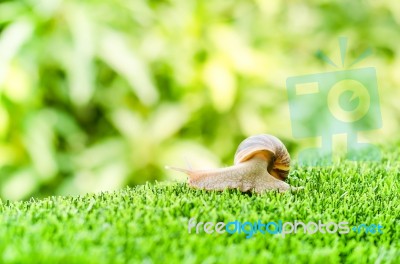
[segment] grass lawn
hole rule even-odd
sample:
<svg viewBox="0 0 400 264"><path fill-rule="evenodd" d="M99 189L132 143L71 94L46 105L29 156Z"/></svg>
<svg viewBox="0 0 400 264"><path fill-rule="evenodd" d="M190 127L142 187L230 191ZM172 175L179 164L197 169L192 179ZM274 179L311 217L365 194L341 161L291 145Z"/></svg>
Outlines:
<svg viewBox="0 0 400 264"><path fill-rule="evenodd" d="M283 193L271 192L261 195L243 194L236 190L213 192L189 189L185 183L159 183L127 188L117 192L77 197L50 197L45 199L22 202L1 201L0 206L0 240L0 262L27 263L37 262L54 263L135 263L139 261L146 263L174 263L178 262L193 263L255 263L335 263L339 262L356 263L400 263L400 171L398 151L387 153L381 163L362 163L342 162L331 167L317 168L302 168L293 165L289 178L291 185L306 187L302 191L295 193ZM251 238L246 239L246 234L213 233L208 235L201 228L201 233L195 235L195 228L188 234L188 220L193 217L199 222L229 222L234 220L255 222L260 220L264 223L281 220L285 222L297 220L306 223L319 220L323 223L347 221L350 227L361 224L381 224L383 233L367 234L363 231L359 233L351 231L347 234L332 233L326 234L305 234L301 232L284 236L257 233Z"/></svg>

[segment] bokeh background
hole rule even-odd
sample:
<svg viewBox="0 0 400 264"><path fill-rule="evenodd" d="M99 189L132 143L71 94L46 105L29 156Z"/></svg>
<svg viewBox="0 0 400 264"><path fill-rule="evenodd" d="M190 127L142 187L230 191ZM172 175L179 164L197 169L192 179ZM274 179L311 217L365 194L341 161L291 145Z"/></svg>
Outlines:
<svg viewBox="0 0 400 264"><path fill-rule="evenodd" d="M377 71L383 125L381 129L365 133L364 137L376 143L387 144L396 138L400 127L399 104L400 62L398 58L400 38L400 2L396 0L378 1L285 1L140 1L110 0L100 1L25 0L25 1L0 1L0 196L4 199L24 199L34 196L77 194L113 190L154 180L184 181L186 176L164 170L165 165L204 167L214 167L232 164L234 153L239 142L247 136L258 133L271 133L281 138L294 156L303 145L312 144L313 140L298 140L293 138L286 89L287 77L336 70L319 58L320 50L336 62L340 61L338 38L345 35L348 39L347 61L355 60L366 48L372 48L374 54L353 67L375 67Z"/></svg>

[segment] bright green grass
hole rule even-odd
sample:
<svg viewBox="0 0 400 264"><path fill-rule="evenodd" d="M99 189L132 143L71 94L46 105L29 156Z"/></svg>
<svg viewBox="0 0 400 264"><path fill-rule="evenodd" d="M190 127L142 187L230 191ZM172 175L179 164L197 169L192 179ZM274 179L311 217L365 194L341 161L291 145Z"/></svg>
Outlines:
<svg viewBox="0 0 400 264"><path fill-rule="evenodd" d="M305 169L294 166L290 175L290 183L295 186L305 186L305 190L295 193L280 193L272 192L261 195L243 194L235 190L220 192L209 192L190 189L184 184L149 184L116 192L78 197L51 197L46 199L12 203L4 201L0 204L0 256L3 262L88 263L161 262L248 263L252 262L267 263L335 263L339 262L358 263L400 263L400 184L399 163L394 161L399 156L392 153L390 159L385 159L380 163L359 163L343 162L332 167ZM248 240L244 234L188 234L187 225L190 217L195 217L199 221L264 221L311 221L334 222L347 221L351 224L382 224L384 233L380 235L371 235L351 233L346 235L332 234L306 234L300 233L286 236L257 234Z"/></svg>

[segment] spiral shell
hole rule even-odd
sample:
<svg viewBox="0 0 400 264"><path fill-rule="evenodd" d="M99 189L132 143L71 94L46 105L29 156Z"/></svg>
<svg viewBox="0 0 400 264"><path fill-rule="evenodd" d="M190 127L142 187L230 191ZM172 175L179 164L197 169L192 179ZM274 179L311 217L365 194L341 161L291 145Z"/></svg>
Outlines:
<svg viewBox="0 0 400 264"><path fill-rule="evenodd" d="M256 156L263 159L267 161L268 166L267 170L272 176L280 180L285 180L288 176L290 168L290 156L285 146L279 139L274 136L266 134L261 134L259 135L255 135L247 138L240 143L234 157L234 164L238 164L246 161Z"/></svg>

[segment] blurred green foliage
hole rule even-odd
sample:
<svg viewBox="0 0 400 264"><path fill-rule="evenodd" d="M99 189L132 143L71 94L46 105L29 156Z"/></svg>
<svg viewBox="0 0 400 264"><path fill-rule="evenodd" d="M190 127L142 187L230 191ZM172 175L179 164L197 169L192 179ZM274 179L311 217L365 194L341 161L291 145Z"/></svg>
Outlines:
<svg viewBox="0 0 400 264"><path fill-rule="evenodd" d="M52 194L74 194L117 189L125 185L134 185L157 179L170 179L185 180L174 173L168 174L163 170L165 164L182 165L186 158L194 166L215 166L232 163L232 156L239 142L246 136L257 133L271 133L283 139L292 153L301 143L292 138L285 84L286 78L291 76L333 70L317 57L320 48L334 60L339 58L337 38L344 35L349 38L349 58L355 58L367 47L372 47L376 53L356 66L373 66L377 69L383 117L383 129L377 132L382 138L394 135L399 128L399 99L400 61L396 58L399 51L400 4L397 0L379 1L309 1L305 3L298 1L133 1L117 0L97 1L28 0L24 1L1 1L0 7L0 195L4 198L15 199Z"/></svg>

